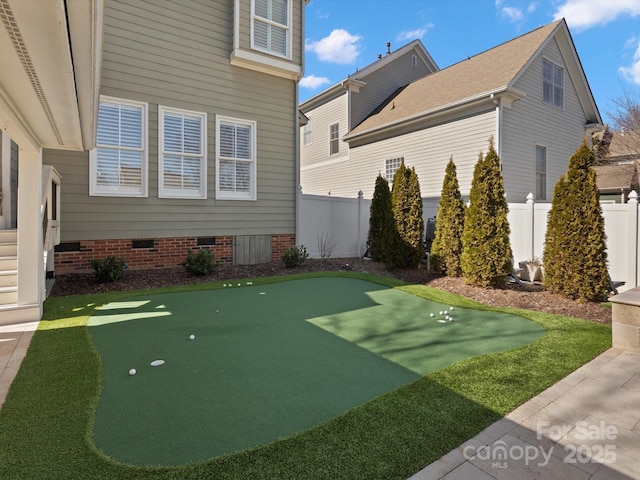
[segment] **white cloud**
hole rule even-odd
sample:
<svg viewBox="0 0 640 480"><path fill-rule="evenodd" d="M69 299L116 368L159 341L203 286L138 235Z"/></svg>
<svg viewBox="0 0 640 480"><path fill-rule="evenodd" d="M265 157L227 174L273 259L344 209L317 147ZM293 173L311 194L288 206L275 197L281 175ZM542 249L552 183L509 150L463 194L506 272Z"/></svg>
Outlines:
<svg viewBox="0 0 640 480"><path fill-rule="evenodd" d="M620 72L627 80L640 86L640 42L633 56L632 64L627 67L620 67L619 70Z"/></svg>
<svg viewBox="0 0 640 480"><path fill-rule="evenodd" d="M522 11L518 8L509 6L502 6L500 10L501 15L506 18L513 22L517 22L523 19L524 15Z"/></svg>
<svg viewBox="0 0 640 480"><path fill-rule="evenodd" d="M306 40L305 50L316 53L320 61L322 61L340 64L351 64L356 60L360 52L362 36L358 35L353 35L343 29L334 29L329 36L318 41Z"/></svg>
<svg viewBox="0 0 640 480"><path fill-rule="evenodd" d="M624 15L629 15L633 17L640 15L640 0L566 0L563 4L559 6L554 15L555 20L564 17L571 28L577 30L582 30L590 28L597 25L604 25Z"/></svg>
<svg viewBox="0 0 640 480"><path fill-rule="evenodd" d="M520 21L524 18L524 14L522 9L506 4L505 0L495 0L495 5L501 17L505 18L512 22L516 22Z"/></svg>
<svg viewBox="0 0 640 480"><path fill-rule="evenodd" d="M537 2L531 2L527 7L527 13L534 13L537 8L538 5Z"/></svg>
<svg viewBox="0 0 640 480"><path fill-rule="evenodd" d="M330 84L330 80L325 77L319 77L312 74L304 77L300 80L299 85L304 88L316 89L322 86Z"/></svg>
<svg viewBox="0 0 640 480"><path fill-rule="evenodd" d="M435 24L429 23L425 27L414 30L408 31L403 31L396 37L396 41L406 41L418 39L422 39L429 29L433 28Z"/></svg>

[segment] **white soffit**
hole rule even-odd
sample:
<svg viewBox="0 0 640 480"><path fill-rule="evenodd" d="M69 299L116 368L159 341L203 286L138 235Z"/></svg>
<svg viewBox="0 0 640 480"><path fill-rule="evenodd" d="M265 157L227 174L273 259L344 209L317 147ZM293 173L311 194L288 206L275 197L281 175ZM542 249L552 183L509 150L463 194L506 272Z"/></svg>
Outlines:
<svg viewBox="0 0 640 480"><path fill-rule="evenodd" d="M58 148L81 150L83 145L76 87L65 5L63 0L34 1L30 0L0 0L0 100L0 125L17 143L28 142L31 148ZM89 10L92 2L87 1L85 4ZM91 38L86 40L91 46Z"/></svg>

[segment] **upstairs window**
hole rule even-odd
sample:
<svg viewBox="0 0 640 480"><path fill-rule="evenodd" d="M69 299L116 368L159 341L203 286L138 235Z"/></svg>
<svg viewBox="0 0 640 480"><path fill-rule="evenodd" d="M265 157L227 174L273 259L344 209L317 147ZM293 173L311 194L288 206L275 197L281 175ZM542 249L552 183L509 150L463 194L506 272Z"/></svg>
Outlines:
<svg viewBox="0 0 640 480"><path fill-rule="evenodd" d="M397 170L400 166L404 160L404 157L397 157L399 158L387 159L385 162L385 177L389 184L392 185L395 174Z"/></svg>
<svg viewBox="0 0 640 480"><path fill-rule="evenodd" d="M330 125L330 137L329 141L330 151L330 155L334 155L339 153L339 122L334 124Z"/></svg>
<svg viewBox="0 0 640 480"><path fill-rule="evenodd" d="M256 122L219 116L216 119L216 187L216 199L222 199L256 200Z"/></svg>
<svg viewBox="0 0 640 480"><path fill-rule="evenodd" d="M546 200L547 196L547 149L543 146L536 145L535 172L535 196L536 200Z"/></svg>
<svg viewBox="0 0 640 480"><path fill-rule="evenodd" d="M559 66L547 60L543 60L543 99L544 103L560 108L563 108L563 90L564 70Z"/></svg>
<svg viewBox="0 0 640 480"><path fill-rule="evenodd" d="M106 97L102 97L99 104L97 130L96 147L90 151L90 195L142 197L147 196L147 114L148 108L146 103L136 102Z"/></svg>
<svg viewBox="0 0 640 480"><path fill-rule="evenodd" d="M290 49L291 41L291 0L253 0L252 5L252 47L276 55L287 58L291 57Z"/></svg>
<svg viewBox="0 0 640 480"><path fill-rule="evenodd" d="M309 119L307 123L303 128L303 144L306 145L310 145L312 142L312 123L310 119Z"/></svg>
<svg viewBox="0 0 640 480"><path fill-rule="evenodd" d="M159 106L159 197L188 198L206 198L206 113L185 111Z"/></svg>

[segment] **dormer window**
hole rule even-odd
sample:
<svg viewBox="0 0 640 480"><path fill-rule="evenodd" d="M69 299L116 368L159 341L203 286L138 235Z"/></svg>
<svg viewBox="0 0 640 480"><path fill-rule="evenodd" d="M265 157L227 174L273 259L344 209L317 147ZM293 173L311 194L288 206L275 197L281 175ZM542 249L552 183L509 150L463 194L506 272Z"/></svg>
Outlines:
<svg viewBox="0 0 640 480"><path fill-rule="evenodd" d="M290 47L291 43L291 7L290 0L253 0L252 5L252 47L258 50L262 50L275 55L287 58L291 57Z"/></svg>

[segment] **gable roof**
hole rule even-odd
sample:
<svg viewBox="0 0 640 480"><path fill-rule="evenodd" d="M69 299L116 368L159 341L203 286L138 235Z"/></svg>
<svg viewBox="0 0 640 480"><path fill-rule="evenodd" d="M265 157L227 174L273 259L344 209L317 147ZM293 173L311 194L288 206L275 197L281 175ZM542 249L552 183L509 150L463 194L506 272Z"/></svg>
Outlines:
<svg viewBox="0 0 640 480"><path fill-rule="evenodd" d="M384 104L344 137L348 141L357 137L373 134L385 129L397 127L444 111L470 104L481 99L485 100L494 95L503 95L508 103L525 95L512 88L514 84L537 55L555 35L559 40L559 45L568 67L569 75L577 86L577 90L589 121L593 123L601 123L600 116L592 96L564 19L560 19L500 45L411 83L391 100L387 99Z"/></svg>
<svg viewBox="0 0 640 480"><path fill-rule="evenodd" d="M630 163L611 165L599 165L593 167L596 174L598 190L602 193L610 193L629 192L630 190L638 188L638 180L637 165L635 161Z"/></svg>
<svg viewBox="0 0 640 480"><path fill-rule="evenodd" d="M629 132L612 132L611 141L609 147L609 158L613 160L625 160L640 159L640 132L634 131Z"/></svg>
<svg viewBox="0 0 640 480"><path fill-rule="evenodd" d="M344 79L336 83L305 101L300 106L301 111L307 111L340 95L346 92L350 86L361 86L366 85L366 77L400 57L413 50L415 51L429 69L435 72L439 70L439 68L420 40L417 39L382 57L363 68L358 70Z"/></svg>

